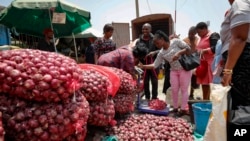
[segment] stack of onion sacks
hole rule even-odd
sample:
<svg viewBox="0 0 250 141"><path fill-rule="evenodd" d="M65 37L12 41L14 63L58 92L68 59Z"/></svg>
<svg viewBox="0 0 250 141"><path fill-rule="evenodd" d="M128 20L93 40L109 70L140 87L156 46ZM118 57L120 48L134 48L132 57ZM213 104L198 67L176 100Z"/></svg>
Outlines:
<svg viewBox="0 0 250 141"><path fill-rule="evenodd" d="M83 71L82 70L82 75L84 78L81 83L82 88L81 86L80 90L84 95L88 101L90 105L90 114L88 120L88 125L101 126L107 126L111 125L114 121L115 114L114 103L112 97L108 92L108 88L112 82L110 82L109 78L107 73L103 71L100 67L102 68L102 66L93 65L89 64L79 64Z"/></svg>
<svg viewBox="0 0 250 141"><path fill-rule="evenodd" d="M4 135L5 133L2 122L2 112L0 112L0 141L4 141Z"/></svg>
<svg viewBox="0 0 250 141"><path fill-rule="evenodd" d="M89 104L83 95L79 92L77 92L80 87L80 82L83 78L80 74L82 70L80 68L74 60L68 57L55 53L29 49L21 49L19 50L9 50L0 52L0 96L1 94L0 110L3 114L3 124L5 128L6 135L12 137L16 140L24 141L43 140L60 141L64 139L68 136L70 136L79 132L86 132L84 127L86 126L89 113Z"/></svg>
<svg viewBox="0 0 250 141"><path fill-rule="evenodd" d="M115 112L118 114L126 114L134 111L134 108L136 96L136 84L131 75L125 71L124 70L111 67L109 68L120 77L120 82L121 84L117 93L113 99L114 99L115 107Z"/></svg>

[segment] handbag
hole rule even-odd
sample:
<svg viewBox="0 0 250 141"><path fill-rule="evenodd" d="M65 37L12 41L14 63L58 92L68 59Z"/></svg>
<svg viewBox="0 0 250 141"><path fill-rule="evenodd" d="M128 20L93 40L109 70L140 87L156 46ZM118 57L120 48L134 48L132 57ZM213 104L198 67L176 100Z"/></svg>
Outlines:
<svg viewBox="0 0 250 141"><path fill-rule="evenodd" d="M208 68L208 63L202 56L201 54L200 56L200 65L196 68L195 72L197 77L202 78L204 78L206 76Z"/></svg>
<svg viewBox="0 0 250 141"><path fill-rule="evenodd" d="M195 52L191 54L185 54L181 55L180 59L179 60L180 63L184 70L188 71L193 69L199 66L200 64L200 58L198 52Z"/></svg>

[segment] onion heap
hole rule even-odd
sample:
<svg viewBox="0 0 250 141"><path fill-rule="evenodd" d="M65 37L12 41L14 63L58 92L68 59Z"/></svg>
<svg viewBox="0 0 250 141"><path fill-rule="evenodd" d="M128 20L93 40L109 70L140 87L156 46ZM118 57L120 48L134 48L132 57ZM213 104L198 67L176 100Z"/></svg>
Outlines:
<svg viewBox="0 0 250 141"><path fill-rule="evenodd" d="M7 136L12 138L17 141L48 141L46 140L55 141L61 141L67 137L74 135L78 133L82 133L82 136L85 138L87 130L84 128L87 124L87 121L89 113L89 105L87 101L81 93L77 92L66 100L56 103L32 102L25 100L6 94L0 93L0 109L3 114L3 121L6 133Z"/></svg>
<svg viewBox="0 0 250 141"><path fill-rule="evenodd" d="M0 112L0 141L4 141L4 137L5 133L3 126L2 119L2 112Z"/></svg>
<svg viewBox="0 0 250 141"><path fill-rule="evenodd" d="M79 82L82 78L79 74L81 70L77 65L77 63L72 59L68 57L55 53L37 50L29 49L21 49L17 50L12 50L0 51L0 92L4 93L8 93L19 97L25 99L29 100L36 101L57 102L66 99L73 94L73 92L79 89Z"/></svg>
<svg viewBox="0 0 250 141"><path fill-rule="evenodd" d="M176 119L172 117L163 116L159 116L147 114L144 114L140 115L132 115L125 120L120 121L117 125L106 129L109 135L113 135L117 136L119 141L153 141L151 140L160 141L178 141L176 140L183 141L193 141L194 139L192 135L192 129L190 124L184 119L180 118Z"/></svg>
<svg viewBox="0 0 250 141"><path fill-rule="evenodd" d="M158 99L152 99L154 100L150 100L148 104L148 105L151 109L158 110L164 110L165 109L167 105L165 101Z"/></svg>
<svg viewBox="0 0 250 141"><path fill-rule="evenodd" d="M90 114L88 120L88 124L90 125L101 126L105 126L112 125L112 122L115 122L114 117L115 117L115 113L114 104L113 100L109 98L104 101L99 101L93 102L95 101L90 102Z"/></svg>

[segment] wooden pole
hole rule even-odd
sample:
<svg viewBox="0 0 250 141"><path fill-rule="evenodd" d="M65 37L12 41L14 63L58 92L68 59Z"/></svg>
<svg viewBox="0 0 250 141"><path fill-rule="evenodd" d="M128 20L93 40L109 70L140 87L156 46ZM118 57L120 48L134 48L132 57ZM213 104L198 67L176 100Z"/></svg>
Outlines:
<svg viewBox="0 0 250 141"><path fill-rule="evenodd" d="M136 10L136 18L140 17L139 16L139 4L138 0L135 0Z"/></svg>

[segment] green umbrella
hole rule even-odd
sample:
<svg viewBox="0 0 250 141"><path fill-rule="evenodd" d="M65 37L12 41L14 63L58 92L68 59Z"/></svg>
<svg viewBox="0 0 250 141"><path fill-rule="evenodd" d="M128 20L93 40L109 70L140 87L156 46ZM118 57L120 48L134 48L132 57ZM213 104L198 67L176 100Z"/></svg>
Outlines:
<svg viewBox="0 0 250 141"><path fill-rule="evenodd" d="M39 37L43 37L43 33L44 29L48 28L52 28L54 32L54 36L58 38L59 37L67 36L79 33L83 31L91 26L90 19L90 12L80 8L79 7L68 2L64 0L14 0L9 6L0 12L0 23L17 32L35 36Z"/></svg>

